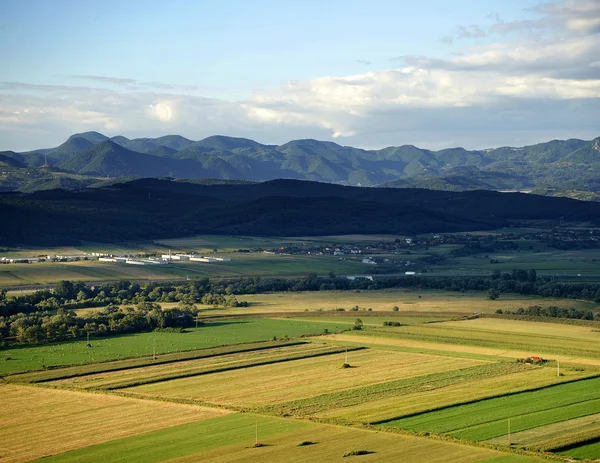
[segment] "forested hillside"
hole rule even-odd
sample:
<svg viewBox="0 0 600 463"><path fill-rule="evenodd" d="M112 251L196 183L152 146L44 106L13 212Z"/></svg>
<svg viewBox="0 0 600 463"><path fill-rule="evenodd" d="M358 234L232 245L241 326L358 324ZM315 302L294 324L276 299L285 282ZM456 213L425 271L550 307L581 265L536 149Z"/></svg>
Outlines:
<svg viewBox="0 0 600 463"><path fill-rule="evenodd" d="M358 186L414 187L460 191L479 189L492 190L536 191L545 194L562 194L589 199L596 198L583 192L600 192L600 137L590 141L572 139L564 141L557 140L524 147L507 147L470 151L459 147L433 151L409 145L373 150L367 150L314 140L295 140L279 146L262 144L248 139L220 136L214 136L198 141L193 141L177 135L154 138L129 139L123 136L107 137L94 131L74 135L58 147L22 153L2 152L3 159L13 159L12 170L38 169L45 165L44 178L48 180L48 168L66 175L79 175L99 177L160 177L262 181L280 178L308 180ZM22 189L29 191L35 188L26 176L17 181L18 174L3 174L0 183L8 190Z"/></svg>

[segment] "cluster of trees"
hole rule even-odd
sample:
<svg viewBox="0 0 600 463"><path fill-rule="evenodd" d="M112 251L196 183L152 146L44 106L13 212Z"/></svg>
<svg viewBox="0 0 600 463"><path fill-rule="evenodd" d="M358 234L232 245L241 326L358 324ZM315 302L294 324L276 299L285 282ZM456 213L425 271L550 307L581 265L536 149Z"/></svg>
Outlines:
<svg viewBox="0 0 600 463"><path fill-rule="evenodd" d="M231 307L247 306L247 303L238 301L231 291L218 286L214 288L207 278L199 280L173 283L161 282L153 282L142 284L132 282L125 280L93 286L88 286L81 282L61 281L51 290L43 290L8 298L5 290L0 290L0 315L6 316L21 313L29 313L43 311L54 311L60 308L71 309L106 306L110 304L119 305L133 305L152 302L178 302L188 305L199 303L216 306Z"/></svg>
<svg viewBox="0 0 600 463"><path fill-rule="evenodd" d="M520 315L541 317L562 318L586 320L600 320L600 313L594 315L593 311L570 308L565 308L554 306L542 307L537 305L524 308L520 308L514 311L498 309L495 314Z"/></svg>
<svg viewBox="0 0 600 463"><path fill-rule="evenodd" d="M134 307L130 306L120 307L111 305L99 311L82 316L78 316L72 311L59 308L54 314L48 311L16 314L0 318L0 346L5 346L11 343L26 344L37 344L76 338L80 336L104 336L108 335L151 331L165 329L180 329L195 326L195 320L198 310L195 306L187 306L181 303L181 307L162 310L159 304L143 302Z"/></svg>

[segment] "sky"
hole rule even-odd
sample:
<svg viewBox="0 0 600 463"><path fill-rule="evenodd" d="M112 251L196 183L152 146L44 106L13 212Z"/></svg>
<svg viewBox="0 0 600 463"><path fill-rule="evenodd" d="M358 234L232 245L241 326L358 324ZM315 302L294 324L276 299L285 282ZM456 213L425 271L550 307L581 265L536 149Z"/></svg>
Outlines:
<svg viewBox="0 0 600 463"><path fill-rule="evenodd" d="M177 134L196 140L215 134L250 138L263 143L281 144L293 139L312 138L371 149L409 144L431 149L461 146L470 149L525 145L556 139L580 138L588 140L600 136L600 0L284 0L1 0L0 5L0 150L22 151L57 146L73 133L94 130L109 136L148 137Z"/></svg>

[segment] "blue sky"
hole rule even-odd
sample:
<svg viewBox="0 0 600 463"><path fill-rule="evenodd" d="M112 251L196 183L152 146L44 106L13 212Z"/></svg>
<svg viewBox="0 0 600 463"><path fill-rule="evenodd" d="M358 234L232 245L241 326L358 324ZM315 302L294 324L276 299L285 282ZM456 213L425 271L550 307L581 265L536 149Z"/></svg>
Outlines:
<svg viewBox="0 0 600 463"><path fill-rule="evenodd" d="M23 150L56 145L74 131L96 130L108 135L157 136L176 132L196 140L214 134L250 137L262 142L281 143L293 138L331 139L339 143L372 148L410 143L430 148L459 145L471 148L525 144L555 138L600 136L600 77L599 37L600 29L600 2L596 0L564 0L549 2L518 0L393 1L389 0L353 1L149 1L3 0L0 4L0 144L0 149Z"/></svg>

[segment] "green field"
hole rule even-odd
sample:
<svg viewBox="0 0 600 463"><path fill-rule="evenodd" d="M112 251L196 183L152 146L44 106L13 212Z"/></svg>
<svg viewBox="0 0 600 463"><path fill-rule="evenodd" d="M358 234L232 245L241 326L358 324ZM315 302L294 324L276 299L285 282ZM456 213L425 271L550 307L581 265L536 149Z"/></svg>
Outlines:
<svg viewBox="0 0 600 463"><path fill-rule="evenodd" d="M596 460L600 459L600 441L596 441L591 443L581 445L571 449L559 452L561 454L573 458L577 459Z"/></svg>
<svg viewBox="0 0 600 463"><path fill-rule="evenodd" d="M153 463L167 460L171 462L191 462L195 461L212 462L246 462L285 461L289 462L336 461L345 462L344 454L352 450L367 449L373 453L360 459L366 461L446 462L449 458L458 463L483 462L494 463L509 462L524 463L538 461L534 458L515 455L509 457L493 450L465 446L449 443L355 429L341 428L246 414L237 414L178 426L79 449L40 460L44 462L96 462L100 461ZM265 447L253 448L258 433L258 441ZM298 446L300 442L312 441L314 445Z"/></svg>
<svg viewBox="0 0 600 463"><path fill-rule="evenodd" d="M595 456L600 429L600 354L600 333L593 326L487 318L463 319L464 315L539 304L595 310L598 305L584 301L532 298L505 294L493 302L482 293L396 290L334 291L238 295L250 306L235 308L198 307L206 325L181 332L156 332L125 335L87 340L5 349L0 352L0 374L4 377L3 394L13 401L0 417L10 425L6 446L10 462L24 462L51 455L39 461L164 461L177 462L348 461L344 454L356 449L375 452L355 458L366 461L501 462L544 460L544 452L556 451L570 457ZM507 420L511 419L512 447L541 453L535 458L508 452ZM528 365L514 360L538 354L550 361L544 365ZM31 449L26 445L31 436L44 445ZM63 425L53 441L53 427L59 421L74 425ZM363 321L363 330L350 330L358 317ZM398 321L405 326L385 327L383 321ZM258 440L267 446L253 449L258 426ZM560 355L561 375L557 376L556 355ZM307 440L314 445L297 446Z"/></svg>
<svg viewBox="0 0 600 463"><path fill-rule="evenodd" d="M556 274L567 273L572 275L583 274L600 274L600 249L565 250L547 249L541 251L535 250L521 249L517 251L503 251L456 258L432 268L435 273L439 271L457 273L484 272L498 270L504 272L510 272L514 269L529 269L534 268L540 273ZM520 241L517 243L523 246L529 243ZM432 248L433 253L439 252L438 248ZM489 260L495 260L499 262L491 264ZM534 247L538 247L536 243L532 243Z"/></svg>
<svg viewBox="0 0 600 463"><path fill-rule="evenodd" d="M380 385L380 391L371 391L363 396L363 400L349 400L345 397L332 401L324 407L317 409L317 416L324 419L345 423L373 423L429 411L434 409L532 389L551 385L600 373L596 370L584 372L568 369L562 377L557 377L553 369L538 367L531 368L521 364L511 363L496 363L435 375L429 375L396 384ZM356 396L356 390L345 395Z"/></svg>
<svg viewBox="0 0 600 463"><path fill-rule="evenodd" d="M136 357L120 360L115 360L71 366L21 373L5 377L8 381L31 384L103 373L130 370L135 371L140 368L151 366L161 366L165 364L184 362L192 360L223 356L234 354L279 348L287 346L293 346L305 343L306 341L292 340L288 341L262 341L185 351L156 355Z"/></svg>
<svg viewBox="0 0 600 463"><path fill-rule="evenodd" d="M5 463L30 461L41 457L160 429L229 414L227 410L154 401L148 401L119 397L113 395L84 393L47 388L0 384L0 393L3 399L3 406L0 410L0 421L3 433L0 455L0 460Z"/></svg>
<svg viewBox="0 0 600 463"><path fill-rule="evenodd" d="M388 422L384 425L420 432L430 432L449 435L457 438L478 441L486 440L505 435L508 431L508 421L509 419L511 432L518 432L533 428L600 412L600 377L547 387L539 390L478 401L468 404L455 406Z"/></svg>
<svg viewBox="0 0 600 463"><path fill-rule="evenodd" d="M269 340L273 338L292 337L322 333L325 328L334 333L348 328L346 324L312 322L289 319L277 320L257 318L208 322L203 327L187 329L185 333L153 332L91 339L92 348L86 347L87 343L85 339L69 342L4 349L0 351L0 375L4 375L31 370L38 370L46 367L63 366L98 362L126 358L152 355L155 347L158 355L166 353L257 341Z"/></svg>

